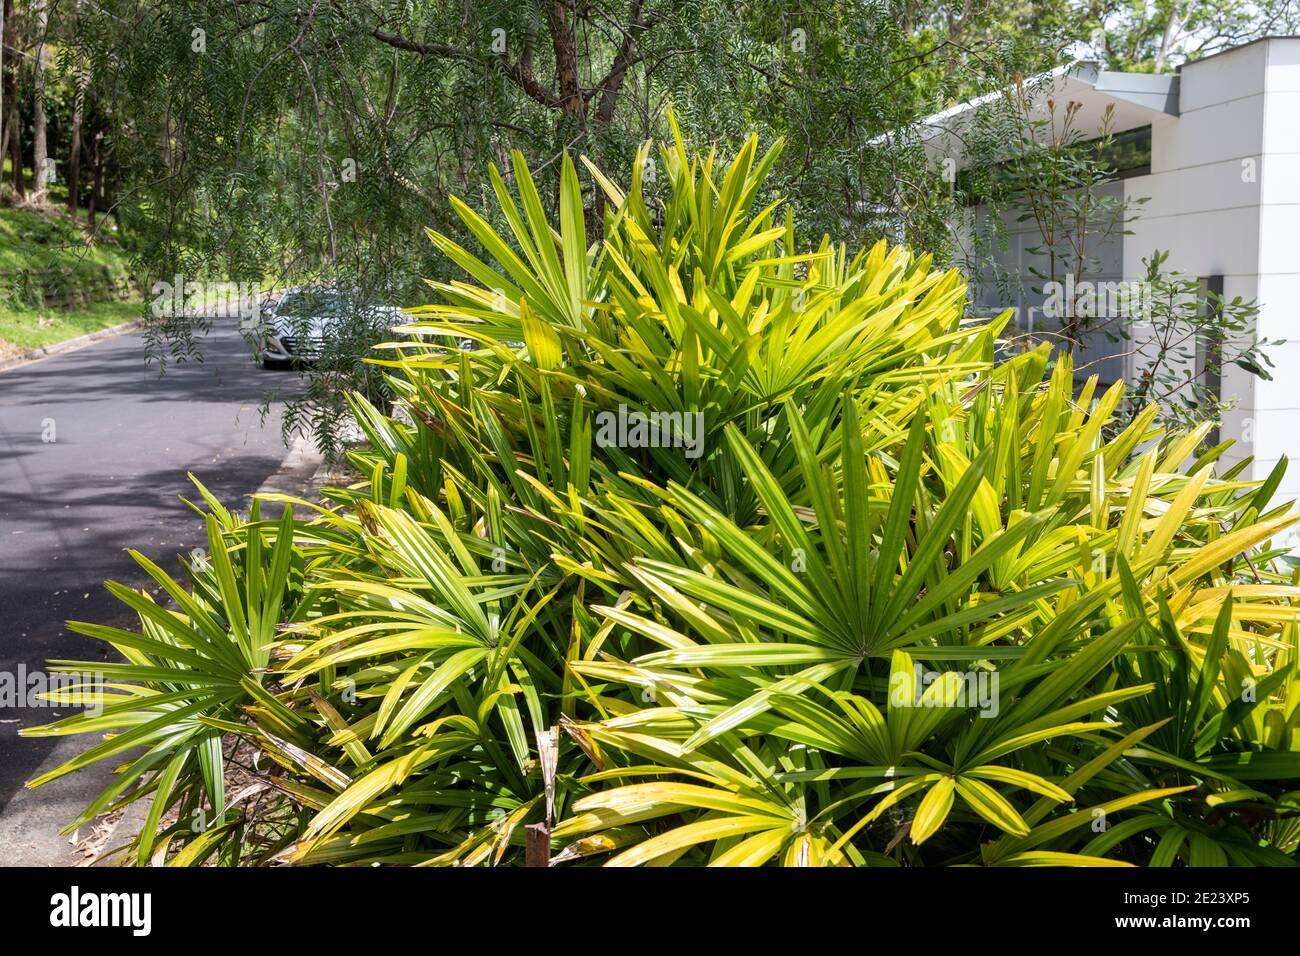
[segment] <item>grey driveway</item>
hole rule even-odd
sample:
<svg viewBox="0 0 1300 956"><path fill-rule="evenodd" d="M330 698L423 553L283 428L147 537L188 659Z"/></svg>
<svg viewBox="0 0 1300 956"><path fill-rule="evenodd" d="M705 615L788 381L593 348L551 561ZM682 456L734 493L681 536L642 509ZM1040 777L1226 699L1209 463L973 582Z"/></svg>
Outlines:
<svg viewBox="0 0 1300 956"><path fill-rule="evenodd" d="M39 671L47 658L106 659L102 646L65 629L67 618L132 627L133 619L101 586L106 578L143 588L148 580L124 549L137 548L170 571L178 572L180 558L203 541L203 524L180 497L199 500L186 474L193 471L224 503L247 508L246 496L278 468L287 453L280 434L281 403L275 400L264 418L260 408L268 392L295 390L296 375L263 371L253 364L233 322L218 323L201 342L202 361L168 366L164 375L145 363L141 334L124 334L71 352L0 372L0 674ZM108 780L106 769L79 773L35 791L23 791L23 782L91 744L91 738L22 739L17 729L55 719L55 709L0 706L0 864L43 864L75 861L72 845L56 831Z"/></svg>

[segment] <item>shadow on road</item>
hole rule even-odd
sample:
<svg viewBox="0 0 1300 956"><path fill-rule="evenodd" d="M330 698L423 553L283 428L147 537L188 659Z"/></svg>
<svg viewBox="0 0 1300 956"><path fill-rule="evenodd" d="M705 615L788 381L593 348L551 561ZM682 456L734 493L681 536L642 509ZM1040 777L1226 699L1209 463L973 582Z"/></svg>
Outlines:
<svg viewBox="0 0 1300 956"><path fill-rule="evenodd" d="M164 374L145 364L142 336L134 332L0 373L0 622L0 672L43 671L46 659L109 660L104 644L68 632L63 622L69 618L132 628L136 618L102 588L105 579L157 590L126 551L134 547L179 577L179 559L205 542L203 522L182 499L200 500L186 473L193 472L224 503L241 510L248 508L247 496L281 465L286 449L280 433L281 401L272 401L264 416L262 406L269 391L296 394L298 381L292 374L265 372L254 365L234 324L212 330L202 343L204 361L168 366ZM18 738L17 729L67 716L67 710L21 706L0 708L0 814L60 740ZM87 736L79 748L96 742Z"/></svg>

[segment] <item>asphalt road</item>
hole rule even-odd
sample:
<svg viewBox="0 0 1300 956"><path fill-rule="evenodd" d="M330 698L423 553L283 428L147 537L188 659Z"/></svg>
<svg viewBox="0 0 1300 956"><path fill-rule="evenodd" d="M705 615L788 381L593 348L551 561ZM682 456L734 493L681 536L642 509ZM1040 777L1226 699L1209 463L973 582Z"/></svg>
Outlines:
<svg viewBox="0 0 1300 956"><path fill-rule="evenodd" d="M261 407L269 393L290 394L298 384L292 373L263 371L253 363L233 321L219 322L201 342L202 361L168 366L163 374L145 363L142 335L130 332L77 350L0 372L0 675L41 672L47 659L107 660L102 644L69 632L63 622L70 619L133 627L136 621L101 585L108 578L139 588L152 583L125 551L134 547L177 575L181 558L204 541L203 523L180 498L199 499L186 474L192 471L225 504L247 509L247 495L278 469L287 452L280 433L281 402L274 400L264 418ZM35 791L23 791L23 782L94 743L94 737L23 739L18 728L48 722L69 712L48 707L0 707L0 864L44 864L74 861L73 846L56 832L108 781L107 768L75 774Z"/></svg>

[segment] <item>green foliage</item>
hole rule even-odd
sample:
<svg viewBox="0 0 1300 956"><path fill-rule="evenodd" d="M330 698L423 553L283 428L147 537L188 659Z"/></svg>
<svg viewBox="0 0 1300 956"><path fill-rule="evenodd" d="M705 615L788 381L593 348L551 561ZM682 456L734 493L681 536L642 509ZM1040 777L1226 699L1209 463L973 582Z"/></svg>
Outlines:
<svg viewBox="0 0 1300 956"><path fill-rule="evenodd" d="M313 4L276 0L255 6L190 0L163 5L123 0L79 10L61 60L86 64L91 100L108 104L115 214L134 243L136 276L143 288L179 274L189 280L354 288L365 304L417 301L421 276L447 281L456 275L452 262L410 237L429 225L463 244L473 238L442 199L455 192L499 230L509 229L480 173L487 164L520 150L535 171L548 215L554 215L561 152L582 153L602 169L626 169L643 139L668 136L667 106L733 153L755 129L769 139L786 136L793 157L763 183L764 203L786 197L811 236L827 232L858 247L907 229L909 241L942 257L949 238L946 194L930 188L924 154L911 134L880 140L987 83L989 65L1027 70L1049 60L1056 41L1003 29L974 57L901 24L890 5L858 0L794 7L771 0L628 0L620 3L520 4L515 1ZM305 399L290 402L286 430L304 427L332 448L348 390L366 388L363 359L376 339L329 343L321 366L306 371ZM192 317L148 325L149 356L161 365L200 347ZM593 241L602 225L604 198L586 182L582 209Z"/></svg>
<svg viewBox="0 0 1300 956"><path fill-rule="evenodd" d="M608 199L601 242L589 241L576 167L560 161L557 216L548 217L522 155L513 159L514 190L492 169L503 231L453 201L480 253L433 232L430 237L459 271L377 357L399 399L393 412L352 400L369 444L351 457L361 479L318 505L296 500L279 520L239 519L208 499L209 563L190 568L187 590L141 559L177 606L111 586L141 617L140 632L77 625L123 653L101 682L63 695L104 707L35 732L114 734L36 785L100 759L127 760L113 785L73 826L112 806L153 796L151 819L120 856L127 863L511 865L525 862L525 826L538 828L553 865L1293 865L1297 844L1299 587L1275 568L1268 542L1297 520L1270 501L1284 465L1262 484L1214 473L1222 447L1197 456L1208 425L1166 434L1149 405L1124 429L1110 429L1123 388L1074 390L1068 355L1050 367L1046 346L995 365L996 323L964 323L962 279L883 241L861 251L801 239L791 211L757 200L781 153L748 140L730 161L689 153L676 135L659 153L655 191L644 180L650 146L638 152L626 186L588 167ZM607 415L633 412L703 422L701 451L600 440ZM221 765L239 763L255 782L231 795Z"/></svg>
<svg viewBox="0 0 1300 956"><path fill-rule="evenodd" d="M786 198L809 235L832 234L855 248L886 238L930 250L942 264L954 257L951 195L938 185L921 147L921 118L1087 53L1116 69L1161 69L1295 24L1293 0L1079 4L1073 0L965 5L857 0L795 5L771 0L638 0L520 5L512 0L337 3L108 0L91 5L18 3L9 20L5 125L30 153L37 89L49 119L45 147L67 176L75 125L83 154L78 195L118 223L134 254L132 279L143 290L179 274L189 280L356 288L363 303L414 301L420 276L452 279L449 261L409 237L428 224L464 243L470 236L441 199L457 191L499 230L506 229L478 172L518 148L537 172L546 200L555 195L562 151L582 152L602 170L626 168L641 140L668 136L667 105L730 153L755 129L766 139L786 137L791 158L766 181L764 201ZM361 334L326 345L326 362L306 372L305 397L291 402L286 429L309 428L330 449L348 412L342 396L352 387L373 394L362 362L375 337ZM159 365L198 353L201 324L182 316L147 325L146 348ZM588 188L583 210L593 240L602 224L603 197ZM50 199L67 198L63 181L50 188Z"/></svg>
<svg viewBox="0 0 1300 956"><path fill-rule="evenodd" d="M1166 418L1189 427L1202 420L1221 422L1223 413L1236 403L1222 399L1219 378L1221 370L1233 365L1261 379L1272 380L1272 363L1266 350L1286 343L1259 337L1256 331L1259 306L1238 296L1229 299L1214 290L1205 290L1200 279L1163 268L1170 253L1157 250L1144 262L1150 305L1145 319L1149 332L1138 338L1125 326L1117 335L1139 347L1142 360L1135 387L1128 400L1132 407L1156 401L1164 407ZM1208 380L1201 375L1202 367L1213 368L1217 374Z"/></svg>

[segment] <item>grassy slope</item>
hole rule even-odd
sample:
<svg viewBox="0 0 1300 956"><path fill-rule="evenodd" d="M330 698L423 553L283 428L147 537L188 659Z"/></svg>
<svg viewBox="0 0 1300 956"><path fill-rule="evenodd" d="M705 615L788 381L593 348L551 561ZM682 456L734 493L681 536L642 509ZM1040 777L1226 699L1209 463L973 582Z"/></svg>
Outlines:
<svg viewBox="0 0 1300 956"><path fill-rule="evenodd" d="M114 269L125 267L126 255L112 239L110 227L108 240L92 245L88 244L79 224L74 224L61 207L53 207L47 211L28 208L0 208L0 270L87 265L99 265Z"/></svg>
<svg viewBox="0 0 1300 956"><path fill-rule="evenodd" d="M105 271L114 276L126 274L127 254L113 241L88 244L80 227L59 210L40 211L0 207L0 336L0 360L24 350L48 345L137 318L141 308L134 303L107 302L84 305L65 311L49 307L41 308L22 301L27 298L13 273L68 267L75 269L73 283L100 281ZM57 186L52 199L59 199Z"/></svg>

